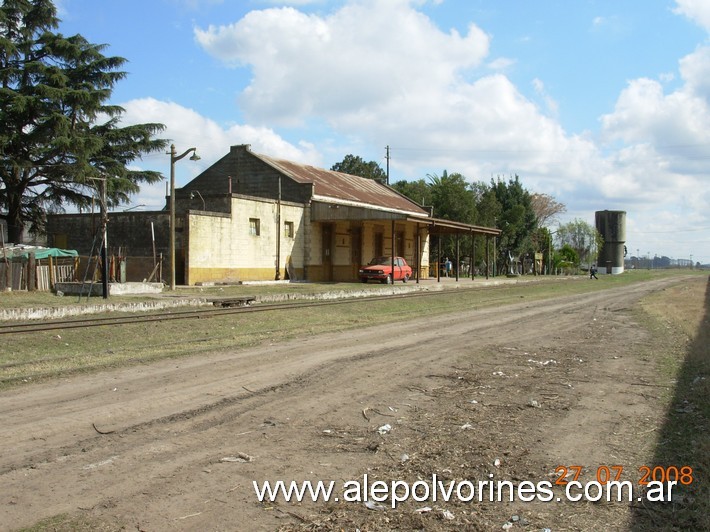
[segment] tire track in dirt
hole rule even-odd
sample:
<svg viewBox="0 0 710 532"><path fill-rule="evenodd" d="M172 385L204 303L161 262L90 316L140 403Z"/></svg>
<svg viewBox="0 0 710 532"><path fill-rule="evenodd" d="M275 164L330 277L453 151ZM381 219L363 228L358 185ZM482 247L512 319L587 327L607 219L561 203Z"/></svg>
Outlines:
<svg viewBox="0 0 710 532"><path fill-rule="evenodd" d="M0 411L0 447L6 450L0 460L0 478L10 502L0 503L2 521L12 527L28 525L45 516L85 509L91 513L158 529L233 526L236 512L254 519L264 517L249 491L252 478L276 478L283 473L346 477L353 472L352 456L327 456L330 465L314 472L309 464L324 462L307 449L317 446L327 427L356 427L364 449L378 439L372 435L375 419L366 421L360 413L367 405L378 405L382 413L391 404L424 404L432 399L415 389L426 390L433 367L448 370L462 360L470 360L477 350L500 345L523 345L533 338L555 338L578 329L598 312L627 307L634 299L665 285L661 281L617 290L461 312L397 324L329 334L234 352L166 361L151 365L108 372L3 393ZM259 458L236 471L219 462L220 457L234 454L236 446ZM204 510L205 500L214 501L216 491L224 501ZM179 518L200 512L186 524ZM98 435L91 424L112 434ZM240 485L239 495L226 490Z"/></svg>

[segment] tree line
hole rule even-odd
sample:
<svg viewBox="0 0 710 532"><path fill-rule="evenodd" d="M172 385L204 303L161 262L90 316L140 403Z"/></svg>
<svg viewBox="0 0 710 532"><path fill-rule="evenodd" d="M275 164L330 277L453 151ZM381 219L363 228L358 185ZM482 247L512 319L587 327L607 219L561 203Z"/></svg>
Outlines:
<svg viewBox="0 0 710 532"><path fill-rule="evenodd" d="M392 188L416 203L431 210L434 217L481 226L498 228L502 232L496 244L498 264L507 263L511 255L521 262L531 264L536 253L543 253L545 269L575 269L594 261L603 241L595 228L585 221L576 219L566 224L559 225L555 231L550 227L566 209L565 205L557 201L550 195L531 192L524 188L518 175L505 178L499 176L489 182L469 181L463 174L444 170L441 175L431 174L414 181L399 180L391 184ZM333 170L385 182L387 175L375 161L367 162L359 156L348 154L343 161L332 166ZM434 261L456 256L456 244L454 236L441 236L442 257L431 256ZM475 253L481 262L485 254L483 238L477 240ZM438 253L437 245L432 247L431 253Z"/></svg>

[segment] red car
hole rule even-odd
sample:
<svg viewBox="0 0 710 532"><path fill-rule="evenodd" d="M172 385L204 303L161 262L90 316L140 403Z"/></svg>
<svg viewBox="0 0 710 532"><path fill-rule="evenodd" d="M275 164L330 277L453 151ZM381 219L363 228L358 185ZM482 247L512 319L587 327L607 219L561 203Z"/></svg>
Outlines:
<svg viewBox="0 0 710 532"><path fill-rule="evenodd" d="M384 256L386 257L377 257L371 260L369 264L358 271L361 282L366 283L370 280L377 280L382 283L391 284L395 281L401 280L405 283L412 277L412 269L401 256L393 258ZM392 269L392 259L394 262L394 275Z"/></svg>

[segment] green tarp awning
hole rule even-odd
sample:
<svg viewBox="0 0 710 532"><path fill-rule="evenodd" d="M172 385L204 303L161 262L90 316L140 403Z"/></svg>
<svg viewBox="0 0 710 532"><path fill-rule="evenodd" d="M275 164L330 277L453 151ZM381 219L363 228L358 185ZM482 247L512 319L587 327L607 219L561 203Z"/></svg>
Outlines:
<svg viewBox="0 0 710 532"><path fill-rule="evenodd" d="M30 253L34 253L35 259L41 260L50 257L74 257L78 256L78 252L74 250L65 250L57 248L29 247L24 247L22 248L17 247L13 248L6 248L7 256L9 259L14 258L20 258L23 260L27 260ZM0 250L0 259L3 258L4 253Z"/></svg>

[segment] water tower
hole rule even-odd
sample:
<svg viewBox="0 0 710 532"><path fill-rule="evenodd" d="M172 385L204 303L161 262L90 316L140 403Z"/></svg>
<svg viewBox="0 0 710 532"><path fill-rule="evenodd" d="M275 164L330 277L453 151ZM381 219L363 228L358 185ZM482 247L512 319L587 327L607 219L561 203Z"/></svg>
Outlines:
<svg viewBox="0 0 710 532"><path fill-rule="evenodd" d="M596 229L600 233L604 240L604 244L599 253L597 266L600 273L617 274L623 273L624 269L624 252L626 237L625 221L626 215L626 211L613 211L605 210L595 212Z"/></svg>

